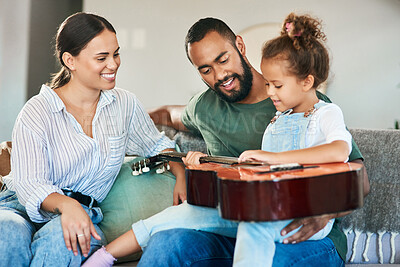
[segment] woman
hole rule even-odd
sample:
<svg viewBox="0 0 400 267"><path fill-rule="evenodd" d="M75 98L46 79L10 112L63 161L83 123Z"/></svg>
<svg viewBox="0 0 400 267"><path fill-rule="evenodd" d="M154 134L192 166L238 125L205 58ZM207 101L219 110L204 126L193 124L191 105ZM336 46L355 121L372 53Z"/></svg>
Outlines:
<svg viewBox="0 0 400 267"><path fill-rule="evenodd" d="M174 142L158 132L153 123L134 95L124 90L115 88L116 73L120 65L119 47L114 28L108 21L97 15L85 13L78 13L69 17L61 24L56 37L56 53L62 66L60 72L54 76L49 86L43 85L39 94L28 101L20 113L15 124L12 137L13 145L11 165L11 178L6 181L7 190L0 193L0 233L8 238L0 240L0 252L4 266L57 266L79 266L84 257L104 244L104 236L97 225L103 217L97 202L101 202L107 195L117 175L126 154L134 154L148 157L165 150L170 150L175 146ZM186 197L183 165L171 162L171 171L176 177L176 185L174 191L174 204L178 204L178 199L184 201Z"/></svg>

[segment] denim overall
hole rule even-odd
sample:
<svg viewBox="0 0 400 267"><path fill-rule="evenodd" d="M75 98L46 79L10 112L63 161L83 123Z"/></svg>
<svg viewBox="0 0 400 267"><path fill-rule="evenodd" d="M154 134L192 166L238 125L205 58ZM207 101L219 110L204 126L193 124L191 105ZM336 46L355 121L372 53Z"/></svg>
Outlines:
<svg viewBox="0 0 400 267"><path fill-rule="evenodd" d="M262 144L262 150L272 152L280 152L301 149L307 148L307 136L306 138L307 131L310 133L315 132L316 126L315 118L313 115L315 111L326 104L325 102L320 102L314 105L314 110L310 110L308 115L305 113L297 113L291 114L292 109L282 112L278 111L265 132L264 133Z"/></svg>
<svg viewBox="0 0 400 267"><path fill-rule="evenodd" d="M282 242L284 238L294 234L297 230L291 232L285 236L281 236L280 231L293 220L283 220L285 221L265 222L241 222L238 229L238 235L235 249L234 260L234 266L272 266L272 262L275 250L275 242ZM275 117L271 121L264 134L262 144L262 150L272 152L282 152L292 150L302 149L307 147L307 132L316 131L315 111L326 104L325 102L320 102L314 105L314 108L305 113L296 113L292 114L292 109L282 112L277 112ZM308 240L318 240L323 238L328 235L332 228L334 220L331 220L326 227L314 235ZM248 254L254 256L249 258Z"/></svg>

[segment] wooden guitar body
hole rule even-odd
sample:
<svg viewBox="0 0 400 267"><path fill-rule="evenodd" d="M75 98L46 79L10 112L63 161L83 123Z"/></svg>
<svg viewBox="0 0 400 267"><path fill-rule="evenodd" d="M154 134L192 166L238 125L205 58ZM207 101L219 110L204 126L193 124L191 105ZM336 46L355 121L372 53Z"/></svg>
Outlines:
<svg viewBox="0 0 400 267"><path fill-rule="evenodd" d="M269 221L290 219L338 212L356 209L363 205L363 181L361 173L362 165L355 163L336 163L322 164L309 168L286 171L280 171L269 173L261 173L269 170L269 166L232 166L224 164L210 163L196 165L186 167L187 199L189 204L218 208L222 217L226 219L244 221Z"/></svg>

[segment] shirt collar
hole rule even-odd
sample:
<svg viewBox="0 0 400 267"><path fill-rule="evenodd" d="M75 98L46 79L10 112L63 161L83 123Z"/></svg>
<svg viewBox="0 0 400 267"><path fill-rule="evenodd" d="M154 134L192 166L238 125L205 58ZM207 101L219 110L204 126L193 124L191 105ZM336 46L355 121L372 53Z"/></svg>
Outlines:
<svg viewBox="0 0 400 267"><path fill-rule="evenodd" d="M50 106L51 111L54 113L60 112L63 109L65 109L65 105L55 91L48 86L43 84L41 88L40 93L48 102ZM113 88L112 90L102 91L100 97L98 105L98 109L110 104L116 99L115 93Z"/></svg>

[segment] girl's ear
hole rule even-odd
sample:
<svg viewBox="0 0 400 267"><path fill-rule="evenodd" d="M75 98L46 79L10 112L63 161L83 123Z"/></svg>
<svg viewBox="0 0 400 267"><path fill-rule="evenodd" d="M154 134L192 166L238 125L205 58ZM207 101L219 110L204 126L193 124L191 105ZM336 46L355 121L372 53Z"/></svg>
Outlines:
<svg viewBox="0 0 400 267"><path fill-rule="evenodd" d="M236 38L236 45L240 53L244 56L246 56L246 48L243 40L241 36L237 35Z"/></svg>
<svg viewBox="0 0 400 267"><path fill-rule="evenodd" d="M62 56L62 60L63 60L65 66L72 71L75 70L75 60L74 60L75 58L68 52L64 52Z"/></svg>
<svg viewBox="0 0 400 267"><path fill-rule="evenodd" d="M309 75L304 79L302 83L303 83L303 91L307 91L311 89L312 87L313 89L314 81L314 76L310 74L311 75Z"/></svg>

